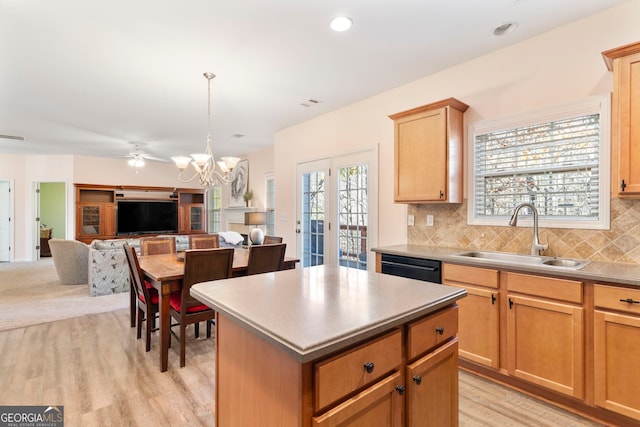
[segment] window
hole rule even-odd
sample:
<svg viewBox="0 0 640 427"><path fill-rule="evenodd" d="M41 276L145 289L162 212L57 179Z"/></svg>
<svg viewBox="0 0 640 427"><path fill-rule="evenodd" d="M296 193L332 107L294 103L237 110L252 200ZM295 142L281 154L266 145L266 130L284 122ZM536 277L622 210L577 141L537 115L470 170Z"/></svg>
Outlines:
<svg viewBox="0 0 640 427"><path fill-rule="evenodd" d="M547 227L609 229L609 98L597 97L548 110L508 119L478 123L470 130L471 148L470 162L473 173L470 182L468 216L470 224L506 225L517 204L525 202L535 205L540 215L540 224Z"/></svg>
<svg viewBox="0 0 640 427"><path fill-rule="evenodd" d="M273 236L275 233L275 181L273 175L268 175L265 180L266 182L266 232L265 234Z"/></svg>
<svg viewBox="0 0 640 427"><path fill-rule="evenodd" d="M221 231L221 187L217 186L213 186L208 191L208 227L209 233L216 233Z"/></svg>

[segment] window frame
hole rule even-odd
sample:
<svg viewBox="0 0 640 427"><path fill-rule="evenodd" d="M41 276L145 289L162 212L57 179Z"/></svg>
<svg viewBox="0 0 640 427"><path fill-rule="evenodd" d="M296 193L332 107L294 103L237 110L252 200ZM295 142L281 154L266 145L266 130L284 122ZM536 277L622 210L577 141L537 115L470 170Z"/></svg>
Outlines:
<svg viewBox="0 0 640 427"><path fill-rule="evenodd" d="M606 95L589 97L571 102L525 113L496 119L480 121L470 124L468 128L468 169L469 173L467 179L467 225L508 226L510 215L499 215L488 217L477 217L475 212L476 192L475 146L476 136L504 129L510 129L527 126L595 113L600 114L599 173L599 214L597 219L564 219L539 216L539 226L549 228L610 229L610 188L611 162L610 158L611 110L610 97ZM532 226L532 219L528 216L522 216L517 225Z"/></svg>
<svg viewBox="0 0 640 427"><path fill-rule="evenodd" d="M265 224L265 234L270 235L275 235L275 177L273 173L265 174L265 209L267 220L267 224ZM270 196L269 185L270 181L272 185L273 196L271 201ZM270 206L272 202L274 206Z"/></svg>
<svg viewBox="0 0 640 427"><path fill-rule="evenodd" d="M208 233L216 233L224 230L221 230L222 222L222 188L218 185L212 187L207 190L207 209ZM217 210L214 203L215 199L217 199L219 203L219 207ZM219 197L214 199L214 195L217 191ZM215 224L218 224L220 230L216 230ZM218 220L216 220L216 211L217 213Z"/></svg>

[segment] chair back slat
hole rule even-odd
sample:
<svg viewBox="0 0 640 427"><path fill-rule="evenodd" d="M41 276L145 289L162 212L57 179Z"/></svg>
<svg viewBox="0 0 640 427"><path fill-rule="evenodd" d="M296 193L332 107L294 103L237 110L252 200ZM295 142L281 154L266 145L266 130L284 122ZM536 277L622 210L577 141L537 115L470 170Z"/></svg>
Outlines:
<svg viewBox="0 0 640 427"><path fill-rule="evenodd" d="M276 271L283 269L286 244L282 243L277 244L257 245L252 245L249 250L247 274L249 275L258 274Z"/></svg>
<svg viewBox="0 0 640 427"><path fill-rule="evenodd" d="M140 249L141 255L150 255L167 254L176 253L176 242L174 237L171 236L167 237L148 237L140 239Z"/></svg>
<svg viewBox="0 0 640 427"><path fill-rule="evenodd" d="M185 312L190 307L196 305L201 305L202 303L190 295L190 289L193 284L209 281L224 279L231 277L232 273L233 256L234 252L234 248L218 248L214 249L194 250L185 250L185 264L182 291L182 298L181 311Z"/></svg>
<svg viewBox="0 0 640 427"><path fill-rule="evenodd" d="M142 299L146 304L151 302L149 291L145 285L142 273L137 256L135 248L125 243L123 247L129 268L130 272L130 279L133 286L132 288L138 297Z"/></svg>
<svg viewBox="0 0 640 427"><path fill-rule="evenodd" d="M201 235L189 235L189 249L211 249L219 247L219 238L218 234L205 234Z"/></svg>

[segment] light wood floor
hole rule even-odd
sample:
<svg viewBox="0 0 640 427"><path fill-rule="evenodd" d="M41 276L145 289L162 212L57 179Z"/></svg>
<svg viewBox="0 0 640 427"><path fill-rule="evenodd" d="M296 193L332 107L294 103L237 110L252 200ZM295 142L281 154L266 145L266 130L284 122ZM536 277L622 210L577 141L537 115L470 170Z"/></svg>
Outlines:
<svg viewBox="0 0 640 427"><path fill-rule="evenodd" d="M194 340L193 331L189 331L187 345L187 367L180 368L177 342L169 353L169 370L163 374L159 370L157 334L154 338L151 352L144 353L144 340L136 341L135 330L130 328L127 310L85 316L0 332L0 405L64 405L65 426L214 426L215 353L213 339ZM597 425L581 418L470 374L460 372L460 426L593 426Z"/></svg>

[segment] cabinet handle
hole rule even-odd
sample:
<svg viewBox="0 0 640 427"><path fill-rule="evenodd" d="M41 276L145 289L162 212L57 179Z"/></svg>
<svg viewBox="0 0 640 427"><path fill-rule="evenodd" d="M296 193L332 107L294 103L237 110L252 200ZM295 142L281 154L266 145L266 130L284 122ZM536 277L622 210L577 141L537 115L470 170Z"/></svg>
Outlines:
<svg viewBox="0 0 640 427"><path fill-rule="evenodd" d="M406 389L405 385L400 385L395 387L397 391L400 395L404 395Z"/></svg>
<svg viewBox="0 0 640 427"><path fill-rule="evenodd" d="M436 327L435 330L437 334L442 335L443 335L444 331L444 328L442 327Z"/></svg>
<svg viewBox="0 0 640 427"><path fill-rule="evenodd" d="M496 298L495 294L491 294L491 304L494 305L495 305Z"/></svg>
<svg viewBox="0 0 640 427"><path fill-rule="evenodd" d="M624 180L624 178L621 183L621 191L624 192L627 185Z"/></svg>
<svg viewBox="0 0 640 427"><path fill-rule="evenodd" d="M509 299L509 308L512 309L514 303L512 299L510 297Z"/></svg>
<svg viewBox="0 0 640 427"><path fill-rule="evenodd" d="M422 377L419 375L414 375L412 379L418 385L420 385L422 381Z"/></svg>
<svg viewBox="0 0 640 427"><path fill-rule="evenodd" d="M441 191L440 190L439 197L441 199L445 198L444 197L444 193Z"/></svg>
<svg viewBox="0 0 640 427"><path fill-rule="evenodd" d="M631 304L640 304L640 301L636 301L631 298L626 298L628 299L622 299L618 300L621 302L625 302Z"/></svg>
<svg viewBox="0 0 640 427"><path fill-rule="evenodd" d="M374 363L372 362L368 362L364 364L364 369L365 369L367 373L372 373L374 369Z"/></svg>

